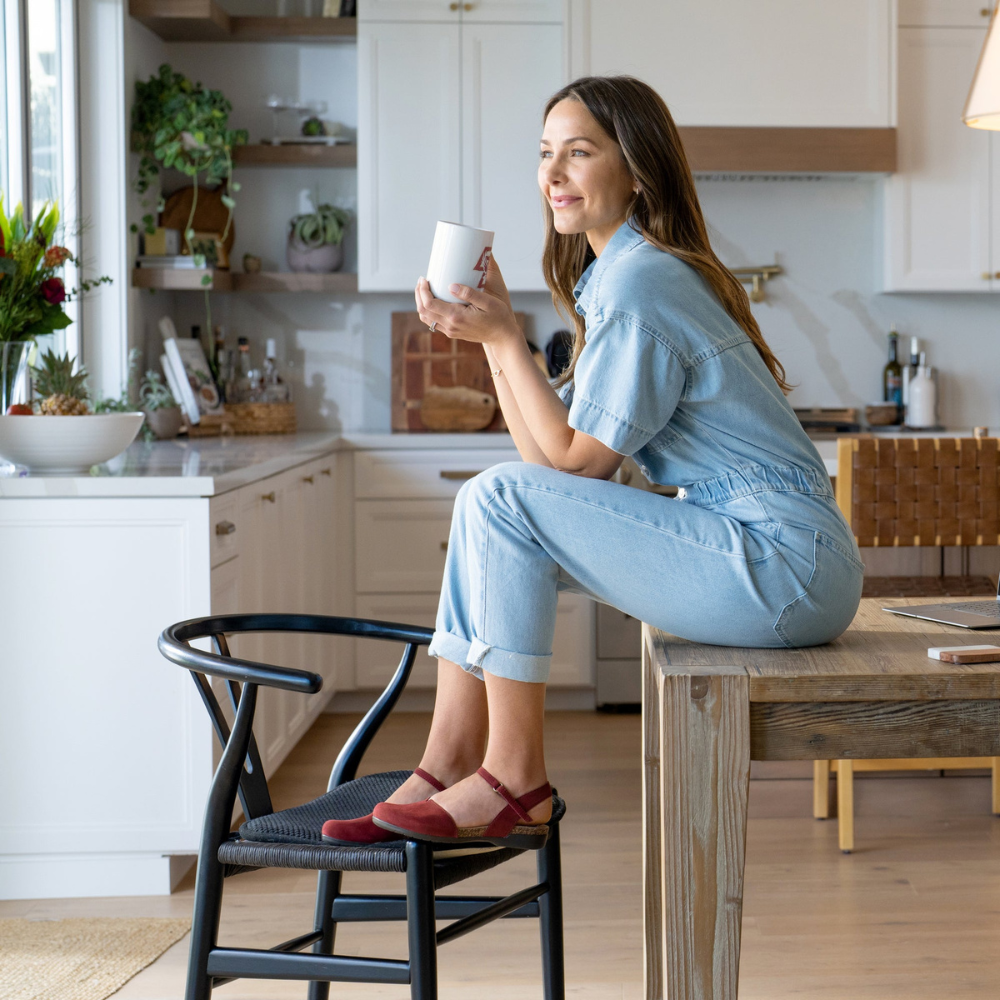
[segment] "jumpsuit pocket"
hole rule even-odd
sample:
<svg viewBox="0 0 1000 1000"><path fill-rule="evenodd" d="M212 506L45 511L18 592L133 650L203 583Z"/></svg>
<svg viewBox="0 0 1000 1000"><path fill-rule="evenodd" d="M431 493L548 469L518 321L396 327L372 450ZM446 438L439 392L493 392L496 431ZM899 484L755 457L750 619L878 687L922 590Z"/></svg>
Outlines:
<svg viewBox="0 0 1000 1000"><path fill-rule="evenodd" d="M822 644L832 641L845 631L853 619L860 603L863 578L863 565L841 545L819 532L815 532L814 547L814 568L803 592L783 607L774 624L773 628L785 646L792 648Z"/></svg>

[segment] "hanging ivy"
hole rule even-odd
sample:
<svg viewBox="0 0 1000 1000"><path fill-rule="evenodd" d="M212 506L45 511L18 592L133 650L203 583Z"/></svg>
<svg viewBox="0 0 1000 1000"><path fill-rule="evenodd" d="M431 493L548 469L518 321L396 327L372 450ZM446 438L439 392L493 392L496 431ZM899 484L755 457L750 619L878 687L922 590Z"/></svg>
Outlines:
<svg viewBox="0 0 1000 1000"><path fill-rule="evenodd" d="M161 168L175 169L193 179L194 196L185 234L190 249L199 181L211 188L223 183L227 187L221 199L229 212L222 240L227 236L235 203L232 194L239 190L239 184L232 180L232 148L249 141L246 129L228 129L228 116L233 107L220 91L206 89L199 83L194 83L165 63L147 82L137 82L131 120L131 149L140 155L137 175L133 183L134 189L144 196L159 178ZM155 216L149 213L143 216L145 231L151 234L155 228ZM162 209L162 198L157 207Z"/></svg>

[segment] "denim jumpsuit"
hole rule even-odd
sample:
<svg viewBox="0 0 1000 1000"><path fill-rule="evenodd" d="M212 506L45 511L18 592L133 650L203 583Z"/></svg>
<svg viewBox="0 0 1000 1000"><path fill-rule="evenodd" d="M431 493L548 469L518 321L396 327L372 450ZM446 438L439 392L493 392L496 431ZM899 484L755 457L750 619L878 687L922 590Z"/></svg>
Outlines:
<svg viewBox="0 0 1000 1000"><path fill-rule="evenodd" d="M625 223L576 286L577 310L586 320L586 340L572 379L559 393L569 408L569 425L636 461L651 482L681 486L677 499L521 461L496 465L466 483L456 498L435 633L429 650L482 678L483 671L514 680L543 683L548 677L559 589L587 595L669 633L697 642L744 647L800 647L830 642L848 627L860 602L863 568L855 541L834 500L826 468L757 350L695 269L651 245Z"/></svg>

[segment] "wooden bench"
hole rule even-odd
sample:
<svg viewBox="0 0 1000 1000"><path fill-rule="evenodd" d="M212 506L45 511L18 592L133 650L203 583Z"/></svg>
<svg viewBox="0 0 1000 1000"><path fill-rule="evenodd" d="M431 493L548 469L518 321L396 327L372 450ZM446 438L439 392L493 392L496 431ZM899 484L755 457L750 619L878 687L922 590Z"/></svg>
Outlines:
<svg viewBox="0 0 1000 1000"><path fill-rule="evenodd" d="M1000 663L953 665L926 657L931 646L989 643L997 632L975 632L883 613L882 604L923 603L906 599L894 601L864 600L850 629L830 645L797 650L740 649L691 643L643 626L644 838L645 1000L735 1000L737 993L750 761L926 757L986 757L1000 755Z"/></svg>

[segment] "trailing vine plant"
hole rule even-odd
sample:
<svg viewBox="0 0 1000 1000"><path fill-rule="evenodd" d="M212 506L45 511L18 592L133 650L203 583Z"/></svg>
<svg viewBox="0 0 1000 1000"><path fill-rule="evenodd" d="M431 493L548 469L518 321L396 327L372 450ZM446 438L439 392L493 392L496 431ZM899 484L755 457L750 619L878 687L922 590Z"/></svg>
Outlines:
<svg viewBox="0 0 1000 1000"><path fill-rule="evenodd" d="M225 191L221 199L228 211L226 226L221 238L225 239L228 234L235 202L231 194L239 191L240 185L232 180L232 148L249 141L246 129L228 129L228 116L233 107L220 91L206 89L177 72L168 64L162 64L157 74L145 82L137 81L131 120L131 147L140 156L137 175L133 183L136 192L144 196L159 178L161 168L173 168L193 179L193 199L184 235L189 251L195 254L193 223L197 202L200 175L206 188L224 184ZM151 234L155 229L155 215L150 212L142 217L145 232ZM157 212L163 209L162 195L157 197ZM143 208L149 207L150 201L144 197ZM136 233L139 226L132 224L131 230Z"/></svg>

